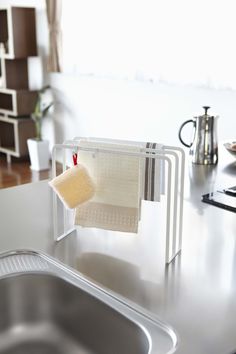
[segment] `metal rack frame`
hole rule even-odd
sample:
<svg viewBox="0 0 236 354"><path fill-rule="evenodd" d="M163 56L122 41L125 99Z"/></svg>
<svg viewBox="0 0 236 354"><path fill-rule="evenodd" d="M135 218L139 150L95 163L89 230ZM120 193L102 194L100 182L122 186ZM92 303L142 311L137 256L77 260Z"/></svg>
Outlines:
<svg viewBox="0 0 236 354"><path fill-rule="evenodd" d="M163 145L163 149L140 148L140 152L127 151L124 149L120 150L105 148L84 147L80 146L80 140L85 140L90 141L89 139L94 142L96 138L89 138L77 137L72 140L59 144L54 145L52 152L52 178L56 177L57 173L56 170L57 154L60 149L62 152L62 157L63 171L67 170L66 157L67 150L75 151L89 151L95 153L102 152L100 153L116 154L144 158L154 159L165 162L167 174L166 175L166 228L165 232L166 236L165 247L165 263L170 264L181 251L182 247L182 230L183 208L184 182L185 156L183 149L173 146ZM70 234L76 228L68 223L70 213L71 215L71 210L66 209L55 193L53 193L53 214L54 240L59 241ZM58 222L58 203L60 203L63 210L63 232L59 233ZM95 141L103 142L115 142L117 143L122 141L110 139L98 139ZM134 142L125 141L128 143L136 143Z"/></svg>

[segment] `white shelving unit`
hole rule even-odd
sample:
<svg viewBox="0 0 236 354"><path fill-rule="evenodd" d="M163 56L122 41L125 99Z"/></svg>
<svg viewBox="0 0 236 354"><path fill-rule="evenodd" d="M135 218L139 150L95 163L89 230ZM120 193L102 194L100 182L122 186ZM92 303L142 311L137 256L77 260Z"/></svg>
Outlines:
<svg viewBox="0 0 236 354"><path fill-rule="evenodd" d="M34 123L31 119L30 116L34 109L37 97L37 91L29 91L28 78L28 57L37 55L35 12L34 8L7 6L5 7L0 7L0 74L1 81L0 92L0 152L6 154L8 163L11 161L11 156L20 157L28 155L28 151L26 143L27 139L35 137L35 128Z"/></svg>

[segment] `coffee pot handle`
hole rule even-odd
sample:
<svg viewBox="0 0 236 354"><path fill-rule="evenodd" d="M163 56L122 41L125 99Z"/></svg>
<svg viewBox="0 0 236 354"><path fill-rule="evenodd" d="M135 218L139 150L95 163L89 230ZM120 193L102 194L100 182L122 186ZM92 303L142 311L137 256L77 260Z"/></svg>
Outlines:
<svg viewBox="0 0 236 354"><path fill-rule="evenodd" d="M183 145L187 147L191 147L192 146L192 142L189 144L185 143L182 138L181 134L183 127L187 124L191 122L195 125L195 121L191 119L189 120L188 120L183 123L182 124L179 129L178 136L180 141Z"/></svg>

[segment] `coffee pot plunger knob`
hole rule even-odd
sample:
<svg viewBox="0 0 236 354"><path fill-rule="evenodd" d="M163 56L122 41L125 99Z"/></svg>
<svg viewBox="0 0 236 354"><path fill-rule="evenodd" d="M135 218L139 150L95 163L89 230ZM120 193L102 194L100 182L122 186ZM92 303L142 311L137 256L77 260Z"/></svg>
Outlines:
<svg viewBox="0 0 236 354"><path fill-rule="evenodd" d="M207 113L208 109L212 108L208 106L203 106L203 108L205 111L205 115L207 115Z"/></svg>

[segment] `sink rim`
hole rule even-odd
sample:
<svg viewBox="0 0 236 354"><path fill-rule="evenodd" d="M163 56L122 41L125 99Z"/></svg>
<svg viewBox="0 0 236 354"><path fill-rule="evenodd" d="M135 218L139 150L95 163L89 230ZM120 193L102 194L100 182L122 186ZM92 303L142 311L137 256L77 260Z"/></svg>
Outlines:
<svg viewBox="0 0 236 354"><path fill-rule="evenodd" d="M73 285L81 288L118 312L136 324L145 334L150 345L148 354L156 354L157 347L153 343L153 337L156 331L158 330L162 332L172 341L172 347L164 354L172 354L176 352L179 345L179 341L177 333L170 325L163 322L152 313L137 304L107 288L104 287L89 278L78 271L45 253L33 250L19 249L0 253L0 280L4 278L28 273L33 274L37 273L46 274L50 274L56 276Z"/></svg>

